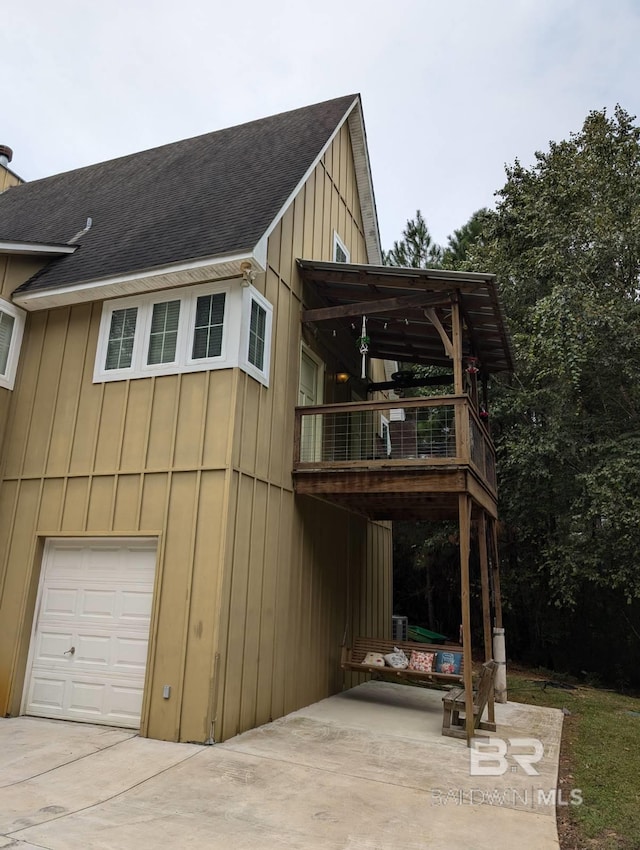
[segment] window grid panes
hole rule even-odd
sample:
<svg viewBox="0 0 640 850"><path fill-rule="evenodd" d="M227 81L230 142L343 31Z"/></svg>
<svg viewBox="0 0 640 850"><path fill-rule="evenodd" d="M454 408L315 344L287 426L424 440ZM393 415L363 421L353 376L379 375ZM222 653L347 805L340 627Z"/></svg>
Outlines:
<svg viewBox="0 0 640 850"><path fill-rule="evenodd" d="M249 336L249 344L248 359L251 364L262 370L264 367L264 357L266 334L266 310L259 305L256 300L252 300Z"/></svg>
<svg viewBox="0 0 640 850"><path fill-rule="evenodd" d="M192 353L192 360L219 357L222 352L222 345L225 304L225 293L198 296L196 304L196 313Z"/></svg>
<svg viewBox="0 0 640 850"><path fill-rule="evenodd" d="M14 317L0 310L0 375L6 375L10 348L15 322Z"/></svg>
<svg viewBox="0 0 640 850"><path fill-rule="evenodd" d="M105 370L111 370L129 368L132 362L134 342L138 310L137 306L123 309L114 310L111 316L111 322L108 341Z"/></svg>
<svg viewBox="0 0 640 850"><path fill-rule="evenodd" d="M346 263L348 259L347 255L341 246L337 241L335 247L335 262L342 263Z"/></svg>
<svg viewBox="0 0 640 850"><path fill-rule="evenodd" d="M147 365L170 363L175 362L180 311L180 299L167 302L153 304L153 308L147 360Z"/></svg>

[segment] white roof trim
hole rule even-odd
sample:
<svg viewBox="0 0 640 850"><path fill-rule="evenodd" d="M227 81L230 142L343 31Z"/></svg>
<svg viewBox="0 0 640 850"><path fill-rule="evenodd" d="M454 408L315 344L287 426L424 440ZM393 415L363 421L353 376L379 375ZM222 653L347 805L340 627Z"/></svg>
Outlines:
<svg viewBox="0 0 640 850"><path fill-rule="evenodd" d="M351 138L358 192L363 219L364 231L368 263L375 265L382 264L382 253L378 220L365 130L362 109L360 105L358 109L351 109L349 116L349 129Z"/></svg>
<svg viewBox="0 0 640 850"><path fill-rule="evenodd" d="M268 238L278 224L337 136L345 122L349 121L357 184L365 231L365 239L369 263L382 264L382 256L378 224L362 113L361 102L358 95L349 107L331 135L277 214L254 248L254 256L263 260L262 264L266 269L267 246Z"/></svg>
<svg viewBox="0 0 640 850"><path fill-rule="evenodd" d="M38 255L51 256L65 255L74 253L78 247L77 245L67 245L16 241L12 240L0 240L0 254Z"/></svg>
<svg viewBox="0 0 640 850"><path fill-rule="evenodd" d="M13 301L28 311L32 311L147 292L174 288L179 286L241 276L243 263L250 263L252 271L261 272L265 270L252 252L228 255L154 268L133 273L56 288L38 290L13 294Z"/></svg>

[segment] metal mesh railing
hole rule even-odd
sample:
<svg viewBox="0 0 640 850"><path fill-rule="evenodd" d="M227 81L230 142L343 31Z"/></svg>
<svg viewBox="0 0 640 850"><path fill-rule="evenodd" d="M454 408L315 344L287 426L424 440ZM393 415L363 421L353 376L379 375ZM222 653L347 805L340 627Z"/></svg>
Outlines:
<svg viewBox="0 0 640 850"><path fill-rule="evenodd" d="M383 412L379 410L361 410L306 414L301 410L300 451L300 463L444 458L456 456L455 405L446 404L437 406L396 408Z"/></svg>
<svg viewBox="0 0 640 850"><path fill-rule="evenodd" d="M484 473L485 467L485 456L484 437L481 429L474 417L470 415L470 448L471 460L478 469Z"/></svg>

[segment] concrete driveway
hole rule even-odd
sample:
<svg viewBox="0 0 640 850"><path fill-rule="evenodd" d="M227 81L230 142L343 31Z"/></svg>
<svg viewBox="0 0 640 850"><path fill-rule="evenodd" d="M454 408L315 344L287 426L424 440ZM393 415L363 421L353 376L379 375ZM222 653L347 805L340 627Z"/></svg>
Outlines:
<svg viewBox="0 0 640 850"><path fill-rule="evenodd" d="M545 753L533 766L539 775L528 775L512 756L517 745L492 764L503 773L497 776L470 776L470 756L464 741L441 737L441 692L379 682L369 682L211 748L141 739L125 730L24 717L0 719L0 847L21 850L146 850L150 848L320 848L324 850L509 850L558 850L555 811L549 792L556 788L562 716L559 711L515 704L497 706L497 735L502 738L539 738ZM519 752L533 752L526 744Z"/></svg>

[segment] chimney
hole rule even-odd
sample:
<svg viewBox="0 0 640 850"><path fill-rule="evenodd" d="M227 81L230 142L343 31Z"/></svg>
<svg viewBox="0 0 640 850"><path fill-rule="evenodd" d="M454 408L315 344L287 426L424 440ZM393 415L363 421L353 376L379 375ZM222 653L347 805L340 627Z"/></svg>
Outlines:
<svg viewBox="0 0 640 850"><path fill-rule="evenodd" d="M7 167L13 156L13 152L11 148L5 145L0 145L0 166Z"/></svg>

